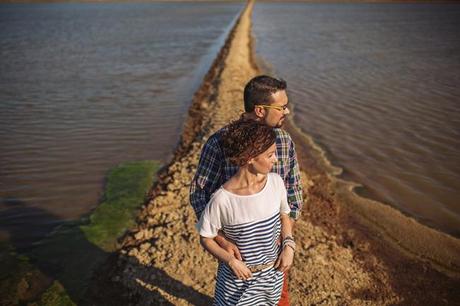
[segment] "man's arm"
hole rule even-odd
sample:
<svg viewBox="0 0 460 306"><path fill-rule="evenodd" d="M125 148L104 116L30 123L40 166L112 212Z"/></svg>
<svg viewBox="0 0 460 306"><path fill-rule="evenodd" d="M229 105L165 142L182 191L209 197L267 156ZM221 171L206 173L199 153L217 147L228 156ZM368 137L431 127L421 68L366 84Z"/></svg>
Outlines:
<svg viewBox="0 0 460 306"><path fill-rule="evenodd" d="M236 258L241 261L243 260L240 252L237 246L231 241L227 239L222 231L219 231L217 236L213 238L217 243L218 245L231 254Z"/></svg>
<svg viewBox="0 0 460 306"><path fill-rule="evenodd" d="M303 205L303 201L302 188L300 177L300 172L297 157L295 150L295 145L291 138L289 149L289 163L290 167L289 171L286 185L288 201L291 210L290 215L291 219L296 220L300 217L300 213Z"/></svg>
<svg viewBox="0 0 460 306"><path fill-rule="evenodd" d="M226 263L232 270L236 276L240 279L246 280L252 277L252 273L251 272L243 261L237 259L231 254L219 246L213 238L207 238L200 235L200 242L204 248L216 258L222 262Z"/></svg>
<svg viewBox="0 0 460 306"><path fill-rule="evenodd" d="M222 184L222 175L223 177L222 169L223 157L216 137L211 137L205 144L201 152L199 163L194 177L190 186L190 202L194 210L198 220L200 217L213 192Z"/></svg>

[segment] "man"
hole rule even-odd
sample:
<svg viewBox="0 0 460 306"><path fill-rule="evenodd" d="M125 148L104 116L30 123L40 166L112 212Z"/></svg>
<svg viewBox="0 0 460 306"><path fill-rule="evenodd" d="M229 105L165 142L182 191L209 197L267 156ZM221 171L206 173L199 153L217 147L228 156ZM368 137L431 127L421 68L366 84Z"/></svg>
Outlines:
<svg viewBox="0 0 460 306"><path fill-rule="evenodd" d="M248 82L244 89L244 118L258 121L274 128L276 135L276 152L278 160L271 172L278 173L284 181L287 192L288 202L291 210L290 215L292 224L300 215L300 211L303 203L299 169L294 144L289 134L281 128L286 117L290 113L288 107L288 98L286 92L286 82L268 76L262 75L254 78ZM230 163L224 156L220 143L220 138L225 127L209 137L202 150L198 167L190 188L190 201L199 219L211 196L214 192L237 172L238 167ZM240 260L242 259L238 249L235 244L225 238L225 234L221 233L214 239L220 246ZM279 305L289 305L289 300L287 286L286 273L283 290Z"/></svg>

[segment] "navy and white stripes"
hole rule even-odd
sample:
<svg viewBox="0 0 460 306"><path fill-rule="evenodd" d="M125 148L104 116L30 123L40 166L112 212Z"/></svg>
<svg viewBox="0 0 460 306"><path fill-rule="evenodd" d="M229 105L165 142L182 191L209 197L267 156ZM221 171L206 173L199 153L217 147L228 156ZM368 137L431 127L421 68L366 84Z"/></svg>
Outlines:
<svg viewBox="0 0 460 306"><path fill-rule="evenodd" d="M214 305L276 305L280 298L283 284L283 273L276 270L272 267L264 270L253 273L253 277L246 281L237 279L230 267L223 263L219 263L215 295ZM244 224L232 225L224 225L223 230L227 238L233 240L239 249L245 263L249 266L264 264L272 262L276 260L280 252L280 248L277 242L281 228L280 215L277 213L268 218L254 222Z"/></svg>
<svg viewBox="0 0 460 306"><path fill-rule="evenodd" d="M223 231L227 239L233 241L238 248L246 265L251 269L257 271L252 273L252 277L247 280L239 280L227 264L219 263L216 286L214 305L276 305L280 299L283 282L283 273L273 269L273 263L277 260L281 248L278 242L281 230L281 221L280 214L286 214L290 212L286 196L287 192L282 179L278 174L269 173L264 188L259 192L249 195L238 195L231 192L222 187L215 192L200 218L197 227L201 237L213 238L217 235L219 230ZM262 266L262 270L256 270Z"/></svg>
<svg viewBox="0 0 460 306"><path fill-rule="evenodd" d="M224 225L223 230L226 237L235 242L235 243L243 257L243 261L249 266L263 264L276 260L278 256L279 247L276 242L279 236L281 227L280 222L280 216L278 212L272 216L266 219L246 224L230 225Z"/></svg>

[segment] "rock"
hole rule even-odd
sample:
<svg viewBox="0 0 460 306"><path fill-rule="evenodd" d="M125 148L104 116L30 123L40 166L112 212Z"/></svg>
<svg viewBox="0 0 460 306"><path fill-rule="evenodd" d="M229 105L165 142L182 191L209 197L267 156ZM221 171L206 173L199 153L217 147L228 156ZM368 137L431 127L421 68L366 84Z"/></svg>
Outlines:
<svg viewBox="0 0 460 306"><path fill-rule="evenodd" d="M140 246L140 249L144 251L150 248L151 246L152 245L148 242L144 243Z"/></svg>
<svg viewBox="0 0 460 306"><path fill-rule="evenodd" d="M142 229L141 231L137 232L134 236L134 237L136 240L140 240L144 237L144 233Z"/></svg>
<svg viewBox="0 0 460 306"><path fill-rule="evenodd" d="M138 255L139 254L139 250L136 248L134 248L130 250L128 254L129 256L133 256L134 257Z"/></svg>

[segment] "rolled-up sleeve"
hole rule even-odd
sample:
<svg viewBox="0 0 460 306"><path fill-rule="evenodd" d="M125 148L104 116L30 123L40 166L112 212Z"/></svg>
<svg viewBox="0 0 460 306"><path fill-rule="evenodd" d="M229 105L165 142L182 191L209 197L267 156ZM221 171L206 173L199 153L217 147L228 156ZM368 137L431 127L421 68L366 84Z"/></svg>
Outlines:
<svg viewBox="0 0 460 306"><path fill-rule="evenodd" d="M300 217L300 215L303 204L302 186L301 184L299 167L298 163L295 148L295 144L291 140L289 150L289 171L286 185L288 202L291 210L290 213L290 217L296 220Z"/></svg>
<svg viewBox="0 0 460 306"><path fill-rule="evenodd" d="M201 215L200 219L196 225L196 229L198 230L200 236L208 238L213 238L217 236L220 229L219 227L215 225L209 220L209 216L207 216L204 211L202 215Z"/></svg>

